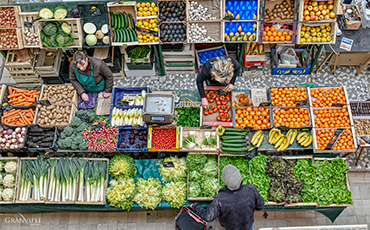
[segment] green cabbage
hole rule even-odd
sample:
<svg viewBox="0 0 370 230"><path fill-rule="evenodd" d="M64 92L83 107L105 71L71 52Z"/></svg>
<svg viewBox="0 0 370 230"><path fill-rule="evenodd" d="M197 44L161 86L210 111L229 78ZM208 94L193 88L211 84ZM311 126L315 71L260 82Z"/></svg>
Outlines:
<svg viewBox="0 0 370 230"><path fill-rule="evenodd" d="M107 201L111 204L109 205L117 208L121 208L129 211L133 205L133 200L135 196L136 190L135 182L133 178L117 178L119 179L114 179L109 182L110 186L110 187L107 188L106 195Z"/></svg>
<svg viewBox="0 0 370 230"><path fill-rule="evenodd" d="M189 197L201 197L203 196L202 193L201 187L199 183L197 182L191 181L190 183L189 181L188 196Z"/></svg>
<svg viewBox="0 0 370 230"><path fill-rule="evenodd" d="M45 34L50 36L56 34L56 33L58 30L57 24L53 22L46 22L44 25L42 30Z"/></svg>
<svg viewBox="0 0 370 230"><path fill-rule="evenodd" d="M95 46L97 42L97 37L93 34L88 34L85 39L88 46Z"/></svg>
<svg viewBox="0 0 370 230"><path fill-rule="evenodd" d="M187 176L187 167L186 163L185 158L180 158L180 159L177 156L173 157L166 158L165 157L164 162L171 162L174 164L174 167L164 167L162 161L163 163L162 159L158 161L157 165L159 165L159 171L163 182L174 181L174 182L181 181L185 181L185 180Z"/></svg>
<svg viewBox="0 0 370 230"><path fill-rule="evenodd" d="M180 209L183 205L187 204L186 203L186 189L187 185L184 181L181 181L177 182L170 182L166 184L163 188L162 193L163 200L167 201L170 205L171 207Z"/></svg>
<svg viewBox="0 0 370 230"><path fill-rule="evenodd" d="M159 179L149 177L148 181L141 178L138 178L137 184L137 193L135 197L134 198L134 202L135 202L141 207L146 207L147 209L151 209L153 210L158 206L161 201L161 195L162 185Z"/></svg>

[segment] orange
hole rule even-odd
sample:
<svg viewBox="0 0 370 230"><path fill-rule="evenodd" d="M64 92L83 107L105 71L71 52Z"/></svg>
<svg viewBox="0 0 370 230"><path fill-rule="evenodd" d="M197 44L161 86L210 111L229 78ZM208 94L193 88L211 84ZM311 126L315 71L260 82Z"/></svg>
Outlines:
<svg viewBox="0 0 370 230"><path fill-rule="evenodd" d="M269 26L265 26L264 30L267 31L271 30L270 29L270 27Z"/></svg>
<svg viewBox="0 0 370 230"><path fill-rule="evenodd" d="M280 41L285 41L285 37L283 36L281 36L280 39Z"/></svg>
<svg viewBox="0 0 370 230"><path fill-rule="evenodd" d="M272 33L273 32L269 31L267 32L267 36L271 37Z"/></svg>
<svg viewBox="0 0 370 230"><path fill-rule="evenodd" d="M270 27L270 31L275 31L275 28L274 27Z"/></svg>
<svg viewBox="0 0 370 230"><path fill-rule="evenodd" d="M239 115L243 113L242 112L241 110L237 110L237 114Z"/></svg>
<svg viewBox="0 0 370 230"><path fill-rule="evenodd" d="M266 36L267 34L267 32L265 31L263 31L263 36Z"/></svg>
<svg viewBox="0 0 370 230"><path fill-rule="evenodd" d="M277 36L281 37L283 34L281 31L278 31L277 34Z"/></svg>
<svg viewBox="0 0 370 230"><path fill-rule="evenodd" d="M272 31L272 36L276 37L277 36L277 32L275 30L273 33Z"/></svg>
<svg viewBox="0 0 370 230"><path fill-rule="evenodd" d="M291 29L289 32L290 37L291 36L293 35L293 31Z"/></svg>
<svg viewBox="0 0 370 230"><path fill-rule="evenodd" d="M275 39L275 41L279 41L279 37L276 36Z"/></svg>
<svg viewBox="0 0 370 230"><path fill-rule="evenodd" d="M271 36L269 39L270 42L273 42L274 41L274 37Z"/></svg>
<svg viewBox="0 0 370 230"><path fill-rule="evenodd" d="M285 30L282 34L284 35L282 36L287 36L288 34L287 30L286 32Z"/></svg>

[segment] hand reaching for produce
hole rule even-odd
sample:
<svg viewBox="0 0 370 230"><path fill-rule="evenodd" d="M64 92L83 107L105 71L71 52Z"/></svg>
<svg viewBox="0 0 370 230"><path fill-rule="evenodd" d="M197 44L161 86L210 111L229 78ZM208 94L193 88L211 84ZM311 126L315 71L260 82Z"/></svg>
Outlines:
<svg viewBox="0 0 370 230"><path fill-rule="evenodd" d="M204 109L208 109L208 103L207 98L202 98L202 105Z"/></svg>
<svg viewBox="0 0 370 230"><path fill-rule="evenodd" d="M89 100L89 98L87 94L85 93L84 92L81 96L82 100L87 101ZM104 94L103 95L104 97Z"/></svg>
<svg viewBox="0 0 370 230"><path fill-rule="evenodd" d="M229 84L225 87L225 91L226 89L229 93L230 92L233 90L234 86L233 84Z"/></svg>
<svg viewBox="0 0 370 230"><path fill-rule="evenodd" d="M109 93L103 92L103 97L106 98L110 97L111 93Z"/></svg>

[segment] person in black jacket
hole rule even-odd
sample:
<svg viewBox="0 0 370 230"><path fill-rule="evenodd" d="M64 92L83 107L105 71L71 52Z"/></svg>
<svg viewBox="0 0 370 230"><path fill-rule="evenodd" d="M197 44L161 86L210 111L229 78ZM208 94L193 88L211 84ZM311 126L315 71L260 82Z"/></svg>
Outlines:
<svg viewBox="0 0 370 230"><path fill-rule="evenodd" d="M238 168L230 164L224 167L222 171L222 176L226 186L220 189L219 193L214 196L213 202L209 205L207 209L196 203L191 204L191 207L204 221L211 222L218 217L221 225L227 230L253 230L254 214L254 210L262 210L264 207L264 201L263 199L257 190L253 185L242 185L242 177Z"/></svg>
<svg viewBox="0 0 370 230"><path fill-rule="evenodd" d="M208 86L226 86L225 90L229 91L229 92L233 90L235 82L240 66L238 62L234 57L230 56L225 56L219 57L209 59L203 66L201 71L198 75L196 80L199 93L202 99L202 105L205 109L208 108L208 104L204 90L203 84L205 80Z"/></svg>

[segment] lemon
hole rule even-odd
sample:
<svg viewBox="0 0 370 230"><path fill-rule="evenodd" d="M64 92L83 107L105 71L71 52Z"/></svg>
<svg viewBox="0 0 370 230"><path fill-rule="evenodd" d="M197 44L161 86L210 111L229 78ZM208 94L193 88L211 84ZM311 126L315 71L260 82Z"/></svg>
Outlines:
<svg viewBox="0 0 370 230"><path fill-rule="evenodd" d="M144 7L144 10L145 12L148 11L148 7Z"/></svg>
<svg viewBox="0 0 370 230"><path fill-rule="evenodd" d="M141 5L141 7L145 7L145 3L141 3L140 7Z"/></svg>
<svg viewBox="0 0 370 230"><path fill-rule="evenodd" d="M145 21L144 23L145 24L143 25L147 27L149 23Z"/></svg>
<svg viewBox="0 0 370 230"><path fill-rule="evenodd" d="M145 34L143 37L143 40L146 40L147 38Z"/></svg>
<svg viewBox="0 0 370 230"><path fill-rule="evenodd" d="M158 41L159 39L159 37L155 37L155 41Z"/></svg>
<svg viewBox="0 0 370 230"><path fill-rule="evenodd" d="M152 40L154 39L154 36L150 36L149 39Z"/></svg>
<svg viewBox="0 0 370 230"><path fill-rule="evenodd" d="M141 34L137 36L139 37L137 38L142 39L143 36Z"/></svg>
<svg viewBox="0 0 370 230"><path fill-rule="evenodd" d="M158 8L156 7L154 7L154 11L157 12L158 12Z"/></svg>
<svg viewBox="0 0 370 230"><path fill-rule="evenodd" d="M301 31L305 31L306 29L306 27L304 26L302 26Z"/></svg>
<svg viewBox="0 0 370 230"><path fill-rule="evenodd" d="M142 12L138 12L137 15L140 17L142 17Z"/></svg>
<svg viewBox="0 0 370 230"><path fill-rule="evenodd" d="M137 25L140 26L142 25L142 22L140 21L138 21Z"/></svg>
<svg viewBox="0 0 370 230"><path fill-rule="evenodd" d="M154 12L153 10L152 15L157 15L157 12Z"/></svg>
<svg viewBox="0 0 370 230"><path fill-rule="evenodd" d="M142 12L143 10L143 8L141 6L139 9L139 12Z"/></svg>
<svg viewBox="0 0 370 230"><path fill-rule="evenodd" d="M137 3L136 6L138 9L140 7L140 3Z"/></svg>
<svg viewBox="0 0 370 230"><path fill-rule="evenodd" d="M154 23L157 23L157 19L156 18L152 20L154 20Z"/></svg>
<svg viewBox="0 0 370 230"><path fill-rule="evenodd" d="M152 2L151 5L152 9L153 8L156 6L154 2Z"/></svg>
<svg viewBox="0 0 370 230"><path fill-rule="evenodd" d="M149 11L153 11L153 8L151 7L148 8Z"/></svg>
<svg viewBox="0 0 370 230"><path fill-rule="evenodd" d="M158 27L154 28L154 31L157 32L158 32Z"/></svg>
<svg viewBox="0 0 370 230"><path fill-rule="evenodd" d="M146 7L150 7L151 4L148 2L146 2L145 5Z"/></svg>
<svg viewBox="0 0 370 230"><path fill-rule="evenodd" d="M138 42L140 43L144 43L142 42L144 41L139 39Z"/></svg>

